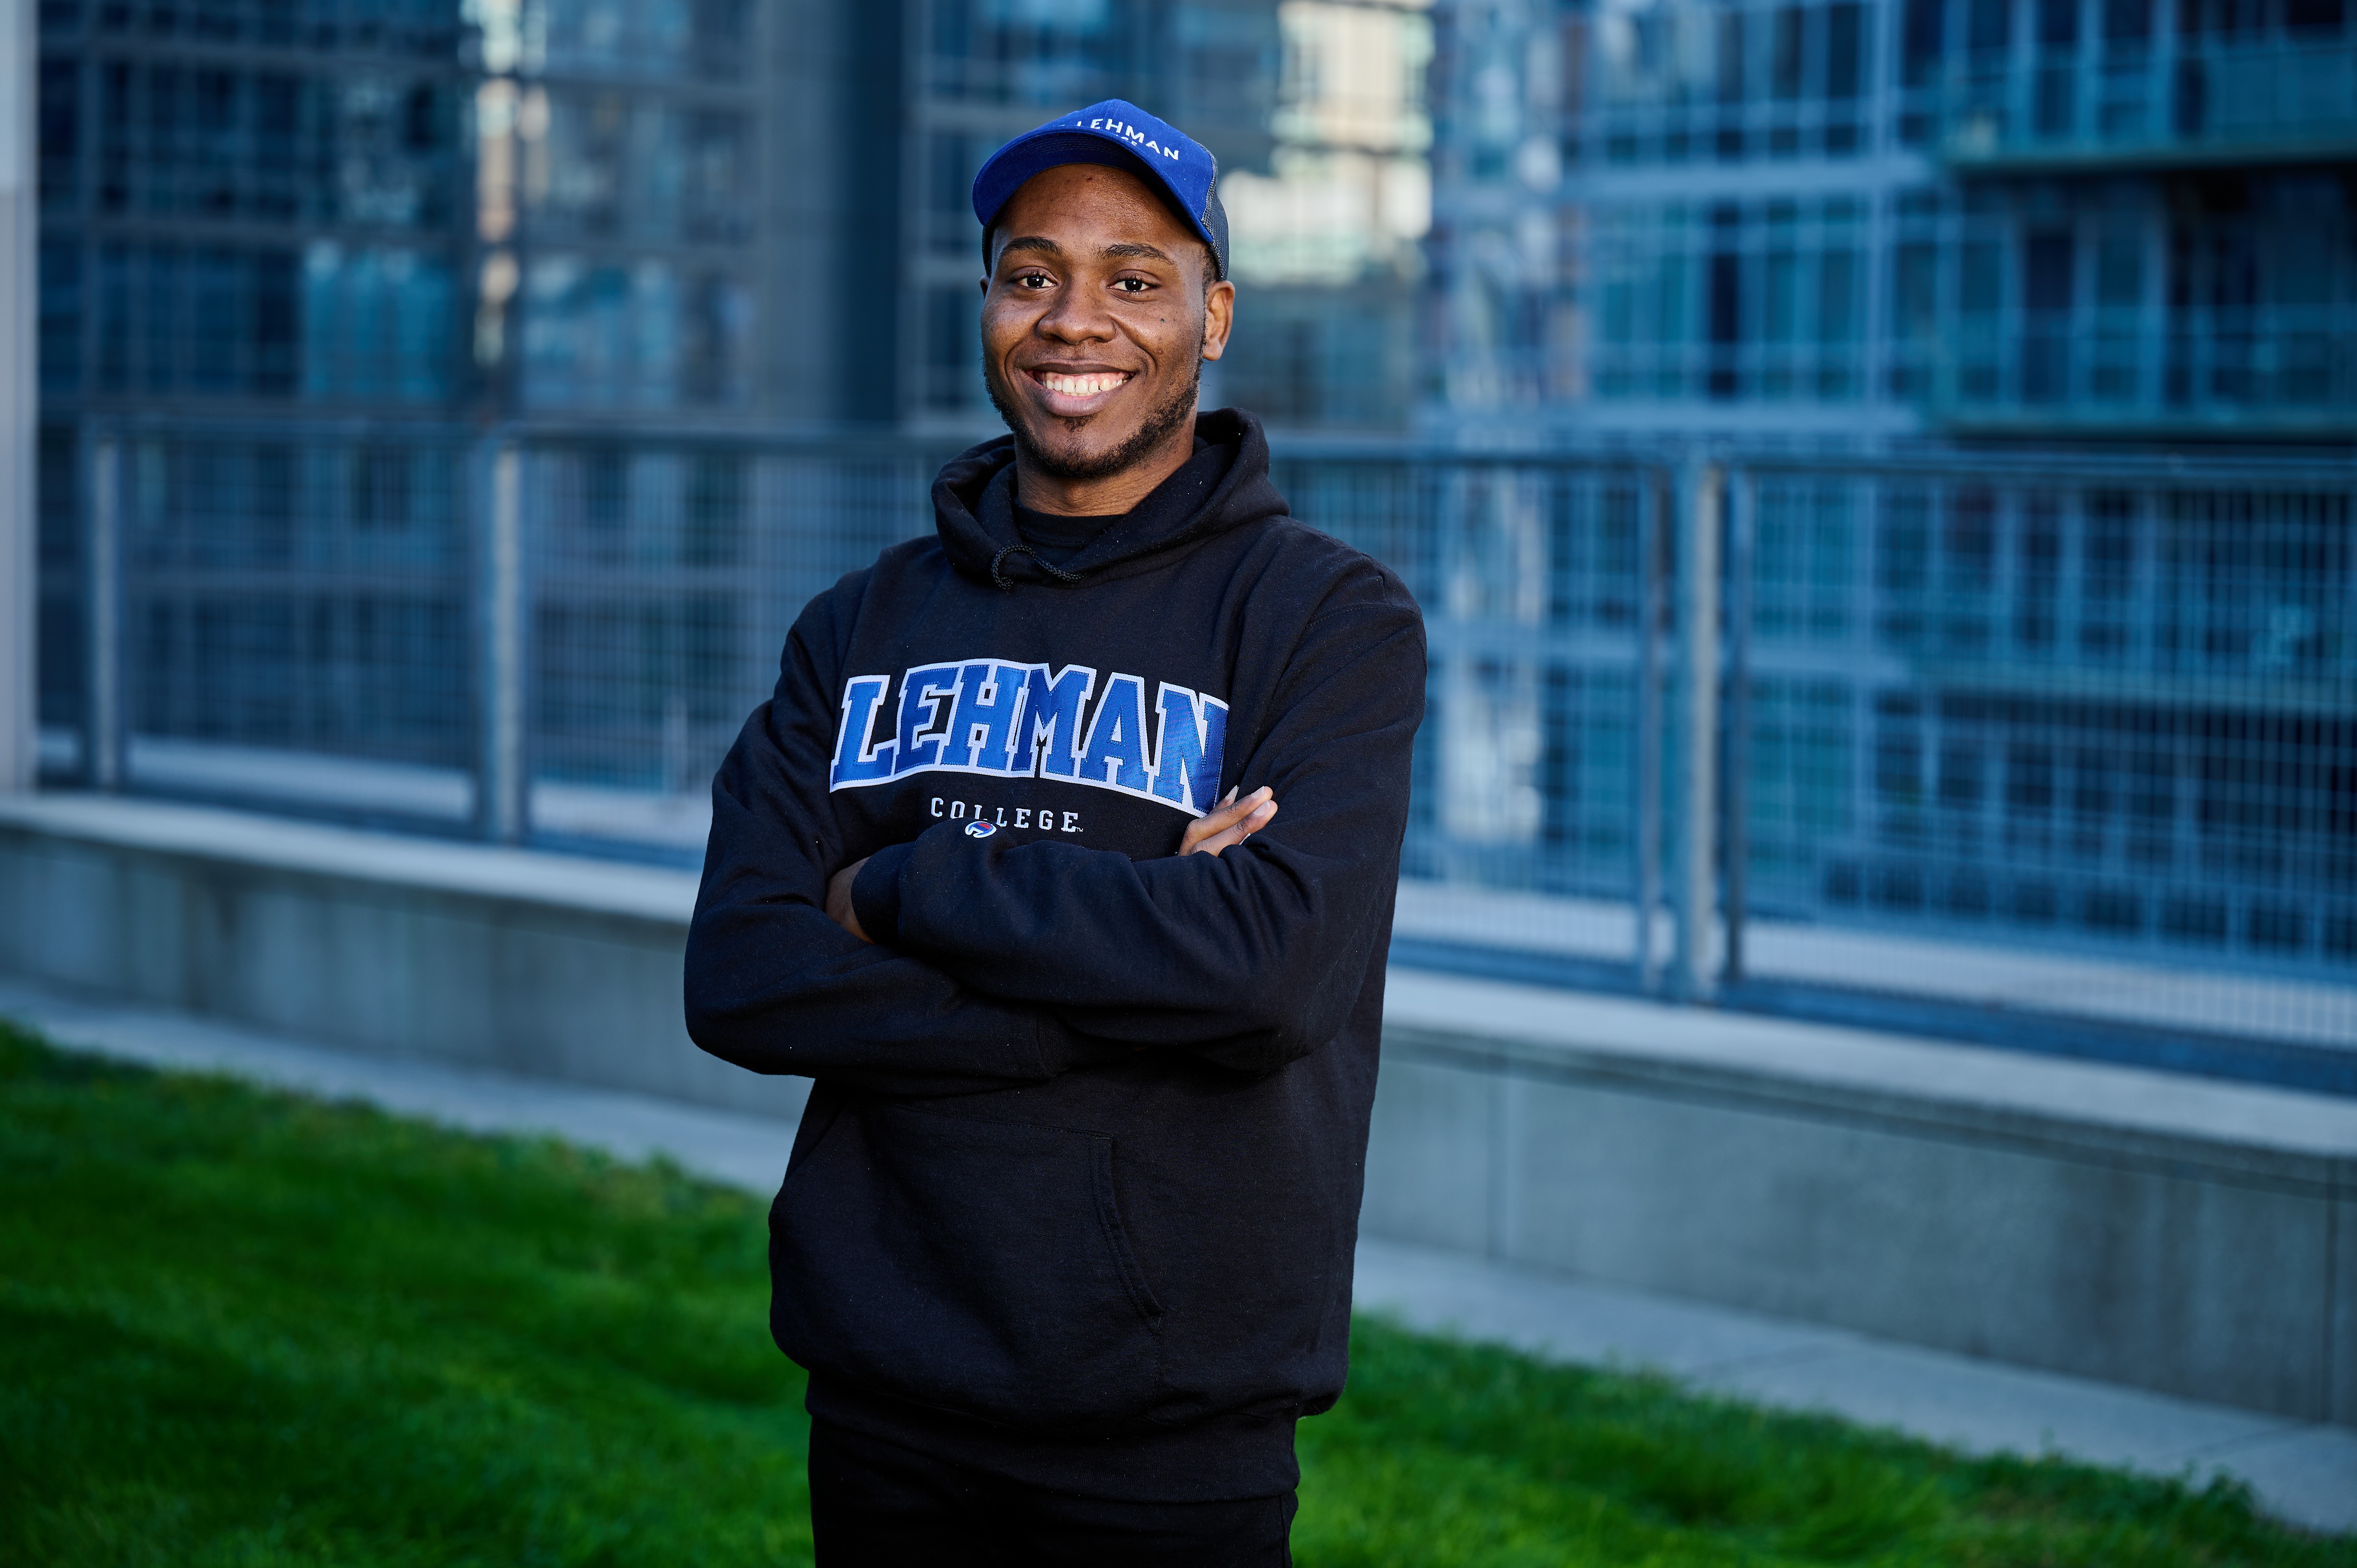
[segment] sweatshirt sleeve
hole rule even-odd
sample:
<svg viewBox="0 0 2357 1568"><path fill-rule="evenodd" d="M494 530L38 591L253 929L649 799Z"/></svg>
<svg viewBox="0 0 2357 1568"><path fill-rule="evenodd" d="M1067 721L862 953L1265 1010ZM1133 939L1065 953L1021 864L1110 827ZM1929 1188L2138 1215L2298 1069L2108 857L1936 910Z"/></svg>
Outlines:
<svg viewBox="0 0 2357 1568"><path fill-rule="evenodd" d="M775 696L752 714L715 779L713 824L683 968L689 1036L705 1051L759 1073L805 1075L889 1094L931 1095L969 1092L1050 1079L1076 1063L1085 1047L1080 1036L1046 1008L980 993L919 957L860 941L823 912L827 878L846 859L825 787L834 723L818 659L831 648L831 595L807 609L788 639Z"/></svg>
<svg viewBox="0 0 2357 1568"><path fill-rule="evenodd" d="M1411 743L1423 709L1426 656L1421 620L1404 589L1383 574L1384 591L1321 610L1298 640L1259 741L1232 777L1246 791L1269 784L1281 809L1271 826L1225 853L1145 859L1042 839L1017 844L931 828L909 845L877 855L860 876L856 907L888 926L869 932L996 998L1043 1005L1092 1037L1189 1050L1245 1071L1270 1071L1317 1048L1340 1031L1360 993L1394 894L1407 807Z"/></svg>

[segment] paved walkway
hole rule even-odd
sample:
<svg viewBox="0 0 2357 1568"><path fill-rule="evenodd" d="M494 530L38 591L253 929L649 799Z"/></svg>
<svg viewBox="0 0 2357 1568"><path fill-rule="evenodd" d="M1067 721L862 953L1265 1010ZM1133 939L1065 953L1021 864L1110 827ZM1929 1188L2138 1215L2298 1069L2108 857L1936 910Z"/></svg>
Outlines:
<svg viewBox="0 0 2357 1568"><path fill-rule="evenodd" d="M2046 1451L2165 1474L2222 1470L2248 1481L2270 1511L2314 1529L2357 1531L2357 1430L2310 1425L1934 1352L1847 1332L1576 1281L1445 1251L1368 1240L1360 1247L1357 1303L1420 1328L1447 1329L1566 1360L1659 1369L1696 1386L1777 1407L1822 1410L1974 1450ZM80 1002L0 977L0 1012L34 1026L59 1044L168 1068L213 1070L483 1131L546 1131L633 1159L664 1153L689 1170L765 1196L780 1178L792 1131L789 1122L624 1093L405 1059L350 1055L182 1015Z"/></svg>

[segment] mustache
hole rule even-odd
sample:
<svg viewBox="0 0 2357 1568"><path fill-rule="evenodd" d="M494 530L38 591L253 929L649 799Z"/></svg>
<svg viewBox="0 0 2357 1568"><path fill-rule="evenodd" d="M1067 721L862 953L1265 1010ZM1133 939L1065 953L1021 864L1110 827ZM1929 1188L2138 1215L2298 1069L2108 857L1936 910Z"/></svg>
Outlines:
<svg viewBox="0 0 2357 1568"><path fill-rule="evenodd" d="M1043 448L1031 427L1028 412L1016 400L1014 389L985 350L983 361L985 393L1014 437L1018 451L1038 472L1066 482L1099 479L1125 470L1165 442L1193 415L1199 395L1203 363L1198 357L1184 380L1174 383L1169 394L1148 409L1136 430L1110 449L1089 457L1068 457ZM1103 415L1056 420L1074 435Z"/></svg>

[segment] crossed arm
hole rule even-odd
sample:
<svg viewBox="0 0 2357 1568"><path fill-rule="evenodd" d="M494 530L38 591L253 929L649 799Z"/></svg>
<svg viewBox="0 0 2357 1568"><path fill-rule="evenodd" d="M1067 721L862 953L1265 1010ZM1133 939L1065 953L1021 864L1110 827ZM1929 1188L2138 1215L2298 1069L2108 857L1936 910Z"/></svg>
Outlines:
<svg viewBox="0 0 2357 1568"><path fill-rule="evenodd" d="M1218 809L1190 822L1185 830L1178 854L1206 854L1216 856L1224 849L1243 842L1273 820L1279 809L1269 787L1264 786L1239 801L1236 788L1232 786ZM829 880L824 908L826 915L845 931L866 943L874 941L859 923L851 893L859 874L871 857L865 856L838 871Z"/></svg>
<svg viewBox="0 0 2357 1568"><path fill-rule="evenodd" d="M901 1096L953 1093L1045 1080L1092 1059L1119 1059L1140 1047L1179 1050L1250 1073L1272 1070L1332 1038L1361 989L1396 875L1408 749L1422 708L1425 645L1412 605L1371 596L1316 618L1289 653L1287 677L1239 771L1266 782L1190 825L1176 855L1141 861L1067 843L982 841L937 831L847 865L823 765L834 741L829 612L817 604L789 640L778 696L755 714L715 780L713 834L689 945L685 1001L690 1035L707 1051L758 1071L807 1074ZM1287 804L1283 834L1266 834L1280 795Z"/></svg>

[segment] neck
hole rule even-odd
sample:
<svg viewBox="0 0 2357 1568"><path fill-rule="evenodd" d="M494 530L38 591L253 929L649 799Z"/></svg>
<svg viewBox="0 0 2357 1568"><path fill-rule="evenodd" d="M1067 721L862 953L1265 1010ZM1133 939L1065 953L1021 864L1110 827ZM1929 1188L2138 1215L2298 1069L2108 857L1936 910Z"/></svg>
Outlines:
<svg viewBox="0 0 2357 1568"><path fill-rule="evenodd" d="M1061 477L1041 471L1022 443L1016 449L1016 499L1033 511L1063 516L1106 517L1126 514L1194 455L1195 411L1192 407L1168 435L1127 466L1113 473L1082 478Z"/></svg>

